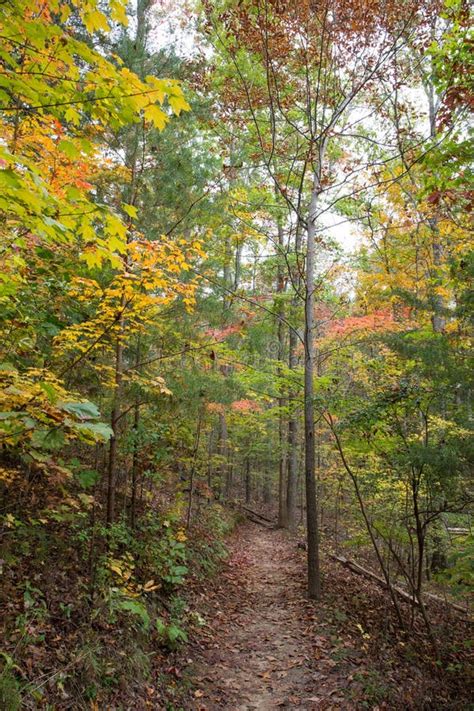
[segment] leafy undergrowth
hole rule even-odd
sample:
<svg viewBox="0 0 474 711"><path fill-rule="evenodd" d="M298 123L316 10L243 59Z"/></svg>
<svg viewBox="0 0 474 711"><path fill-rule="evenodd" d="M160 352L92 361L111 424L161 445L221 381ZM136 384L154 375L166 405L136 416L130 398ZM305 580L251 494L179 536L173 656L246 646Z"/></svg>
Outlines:
<svg viewBox="0 0 474 711"><path fill-rule="evenodd" d="M214 572L225 555L223 540L235 519L217 505L203 507L196 525L186 532L182 525L182 513L175 507L161 505L160 510L140 515L134 532L123 521L108 529L102 525L103 513L92 495L69 485L70 494L67 499L56 498L53 487L40 476L30 476L28 496L14 494L16 477L26 473L9 469L9 478L4 477L4 500L9 502L8 512L2 516L0 614L2 622L0 656L0 709L7 711L43 708L61 711L67 709L173 708L179 680L172 660L176 649L188 639L186 629L197 621L184 596L184 589Z"/></svg>
<svg viewBox="0 0 474 711"><path fill-rule="evenodd" d="M444 610L430 610L439 645L438 660L422 626L416 619L413 631L403 633L398 627L386 593L375 584L351 573L327 558L324 562L324 602L313 605L305 597L305 561L294 540L281 531L269 531L253 525L239 528L230 543L231 556L221 575L210 585L195 589L193 602L206 624L193 632L191 644L177 663L179 674L187 680L181 701L182 707L208 711L212 709L259 709L264 711L277 708L332 709L468 709L470 696L468 682L470 629L467 621ZM406 605L402 610L409 622L411 612Z"/></svg>
<svg viewBox="0 0 474 711"><path fill-rule="evenodd" d="M376 585L347 571L329 558L325 558L323 603L315 605L305 599L305 556L291 536L254 525L241 525L231 534L238 516L217 505L202 507L190 532L182 529L183 510L163 503L150 516L141 511L134 533L123 521L106 530L92 489L87 493L69 483L70 497L59 500L41 477L30 476L28 496L15 495L16 470L10 469L4 485L11 506L3 518L1 559L3 567L1 594L2 642L0 653L0 707L8 711L19 709L161 709L165 711L254 708L355 709L468 709L467 676L470 632L467 622L447 609L431 610L440 652L438 660L418 619L412 632L400 632L386 594ZM409 622L411 610L406 606L402 609Z"/></svg>
<svg viewBox="0 0 474 711"><path fill-rule="evenodd" d="M434 650L421 620L415 615L413 629L401 630L386 592L374 583L349 572L333 561L326 559L324 569L325 599L318 613L312 615L314 633L325 635L329 646L322 644L322 649L330 649L331 658L346 679L342 683L347 698L356 700L364 709L376 706L397 709L467 709L469 705L468 671L471 652L472 627L466 619L454 613L448 608L430 608L430 614L438 648L438 655ZM402 605L402 613L408 627L413 612L408 605Z"/></svg>

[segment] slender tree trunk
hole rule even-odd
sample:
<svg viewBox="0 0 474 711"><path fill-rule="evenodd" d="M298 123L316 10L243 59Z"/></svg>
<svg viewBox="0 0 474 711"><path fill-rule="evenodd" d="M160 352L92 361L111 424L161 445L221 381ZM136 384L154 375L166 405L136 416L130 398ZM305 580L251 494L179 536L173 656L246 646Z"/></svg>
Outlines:
<svg viewBox="0 0 474 711"><path fill-rule="evenodd" d="M428 221L432 234L432 248L433 268L431 292L432 308L433 311L431 320L434 332L439 333L443 331L446 325L446 319L444 315L445 305L445 300L438 290L442 285L443 281L442 274L442 266L444 261L443 248L438 222L438 215L434 215ZM432 140L436 138L438 131L436 123L437 106L438 103L436 98L434 85L431 81L425 88L427 94L429 110L430 134Z"/></svg>
<svg viewBox="0 0 474 711"><path fill-rule="evenodd" d="M286 499L287 525L290 530L295 530L297 523L298 455L298 414L295 409L292 401L295 396L295 391L290 391L289 407L290 411L288 423L288 453L287 457L288 469ZM297 265L292 278L293 286L295 290L291 303L291 321L294 325L297 321L295 317L299 303L299 296L298 291L301 287L301 277L298 262L298 256L301 250L301 227L297 225L295 240L295 253ZM294 370L298 364L298 357L297 353L298 337L294 328L289 328L289 370Z"/></svg>
<svg viewBox="0 0 474 711"><path fill-rule="evenodd" d="M95 599L96 557L97 559L96 550L96 529L97 507L97 491L98 487L96 482L94 485L92 493L93 500L90 518L90 533L88 563L89 591L89 602L92 612ZM99 457L100 451L104 446L97 443L95 446L94 471L99 472Z"/></svg>
<svg viewBox="0 0 474 711"><path fill-rule="evenodd" d="M131 492L130 515L130 526L135 529L136 521L137 484L139 461L139 436L140 408L138 394L135 398L133 426L133 450L131 476ZM140 372L141 344L141 338L138 334L135 364L136 372Z"/></svg>
<svg viewBox="0 0 474 711"><path fill-rule="evenodd" d="M299 502L299 525L303 528L305 521L305 497L304 474L304 442L303 445L300 460L300 464L298 472L297 491L298 498Z"/></svg>
<svg viewBox="0 0 474 711"><path fill-rule="evenodd" d="M286 474L286 454L285 419L283 414L283 410L285 403L285 398L280 396L278 400L279 412L279 475L278 498L278 523L279 527L287 527L287 515L286 488L285 476ZM277 306L278 320L277 324L278 346L278 360L281 364L284 360L285 342L285 332L283 320L285 313L285 309L283 299L283 295L285 287L283 270L281 262L282 257L281 254L284 247L284 236L282 226L279 219L278 224L278 242L277 261L278 265L277 274L277 297L278 301ZM281 381L281 377L279 379L278 391L282 394ZM282 376L281 366L278 366L278 376Z"/></svg>
<svg viewBox="0 0 474 711"><path fill-rule="evenodd" d="M196 468L196 462L200 444L201 430L203 414L203 409L201 408L199 412L192 458L190 471L188 505L186 519L186 528L189 529L191 521L192 509L194 490L194 483Z"/></svg>
<svg viewBox="0 0 474 711"><path fill-rule="evenodd" d="M234 459L233 454L232 448L228 448L227 457L226 485L226 497L228 500L232 496L233 482Z"/></svg>
<svg viewBox="0 0 474 711"><path fill-rule="evenodd" d="M435 333L441 333L445 329L446 323L446 319L444 315L445 301L443 297L437 291L437 287L439 288L443 282L441 275L441 271L443 262L443 249L440 241L440 237L437 219L433 218L430 222L433 238L432 250L433 260L434 281L432 297L432 307L433 311L432 318L432 325Z"/></svg>
<svg viewBox="0 0 474 711"><path fill-rule="evenodd" d="M286 493L286 483L285 479L286 469L286 454L284 450L285 444L285 422L283 414L281 411L284 405L284 399L280 397L278 401L280 410L279 417L279 447L280 451L279 456L279 467L278 490L278 526L284 528L288 527Z"/></svg>
<svg viewBox="0 0 474 711"><path fill-rule="evenodd" d="M287 525L290 530L295 530L297 521L297 494L298 472L298 429L296 417L292 414L288 423L288 470L286 498L287 518Z"/></svg>
<svg viewBox="0 0 474 711"><path fill-rule="evenodd" d="M220 490L224 492L224 495L227 495L228 472L227 449L227 440L228 436L227 431L227 425L226 418L224 413L219 413L219 425L220 429L219 436L219 453L221 458L220 473L221 473L220 480Z"/></svg>
<svg viewBox="0 0 474 711"><path fill-rule="evenodd" d="M235 253L235 267L233 288L235 292L239 288L241 276L242 264L242 252L244 244L244 240L242 239L237 242Z"/></svg>
<svg viewBox="0 0 474 711"><path fill-rule="evenodd" d="M314 403L314 366L315 350L314 325L315 289L316 226L315 221L318 199L320 188L319 179L315 176L310 205L307 230L306 272L305 315L305 337L304 402L305 456L305 478L307 535L308 595L310 599L318 600L321 596L320 566L319 559L319 536L317 496L315 473Z"/></svg>
<svg viewBox="0 0 474 711"><path fill-rule="evenodd" d="M131 493L130 516L130 526L135 529L136 521L137 482L138 476L139 448L138 438L140 415L140 407L137 399L134 406L133 437L134 437L133 444L132 466L131 475Z"/></svg>
<svg viewBox="0 0 474 711"><path fill-rule="evenodd" d="M212 463L214 431L214 427L212 427L209 432L208 447L208 454L207 477L208 495L207 500L208 506L211 502L212 482L213 469L212 471Z"/></svg>
<svg viewBox="0 0 474 711"><path fill-rule="evenodd" d="M251 501L251 481L250 464L250 460L248 456L246 459L245 486L245 501L248 505Z"/></svg>
<svg viewBox="0 0 474 711"><path fill-rule="evenodd" d="M108 474L107 505L106 521L109 526L113 523L115 515L115 504L117 472L118 423L120 418L122 386L123 364L123 346L122 341L124 326L123 316L119 323L119 333L117 334L115 364L115 383L113 404L111 416L111 426L113 434L110 440L109 449ZM121 309L124 309L124 298L122 296Z"/></svg>
<svg viewBox="0 0 474 711"><path fill-rule="evenodd" d="M264 476L263 487L262 493L263 503L268 506L270 504L272 499L271 494L271 474L268 468L265 468Z"/></svg>
<svg viewBox="0 0 474 711"><path fill-rule="evenodd" d="M227 237L224 244L224 252L223 275L224 286L228 289L232 288L231 272L232 252L232 247L230 237ZM225 324L228 314L232 301L232 295L226 291L223 294L223 306L222 319Z"/></svg>

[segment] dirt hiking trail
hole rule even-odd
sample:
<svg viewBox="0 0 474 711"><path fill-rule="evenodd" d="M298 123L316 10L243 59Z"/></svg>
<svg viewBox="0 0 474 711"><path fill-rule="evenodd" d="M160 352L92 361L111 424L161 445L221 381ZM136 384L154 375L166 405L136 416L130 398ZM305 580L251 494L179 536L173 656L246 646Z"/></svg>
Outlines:
<svg viewBox="0 0 474 711"><path fill-rule="evenodd" d="M268 711L281 708L326 709L355 708L340 697L341 687L348 685L335 670L336 663L327 655L321 657L314 645L326 646L327 639L308 635L308 626L315 613L315 607L304 597L305 581L301 571L301 559L294 540L282 531L269 530L251 524L241 529L230 545L230 557L222 578L202 606L209 627L203 628L203 636L195 648L191 674L198 687L195 693L194 709L209 711L216 709Z"/></svg>

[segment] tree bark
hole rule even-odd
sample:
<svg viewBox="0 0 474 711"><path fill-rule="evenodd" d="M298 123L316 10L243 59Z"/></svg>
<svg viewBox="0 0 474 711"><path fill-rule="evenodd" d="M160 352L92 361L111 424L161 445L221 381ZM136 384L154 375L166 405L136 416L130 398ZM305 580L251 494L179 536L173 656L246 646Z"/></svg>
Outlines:
<svg viewBox="0 0 474 711"><path fill-rule="evenodd" d="M288 452L287 459L288 467L286 501L287 525L290 530L295 530L297 523L297 499L298 477L298 415L292 408L290 399L290 414L288 422ZM296 330L289 328L289 369L294 370L298 364L297 345L298 347L298 338ZM293 324L297 321L294 317L299 304L299 296L298 291L301 287L301 277L298 265L292 279L295 290L291 303L292 317ZM297 261L301 248L301 230L298 224L295 239L295 253ZM292 391L290 394L290 398L296 394Z"/></svg>
<svg viewBox="0 0 474 711"><path fill-rule="evenodd" d="M227 423L224 413L219 413L219 453L221 458L220 471L221 474L220 489L226 497L228 493L227 489L228 483L228 472L227 449L227 440L228 436L227 431Z"/></svg>
<svg viewBox="0 0 474 711"><path fill-rule="evenodd" d="M139 442L140 404L138 394L135 398L133 426L133 450L132 459L131 482L130 524L131 528L135 528L136 522L137 483L138 478L139 456ZM136 371L140 373L141 345L141 339L139 334L137 341L137 346L135 362Z"/></svg>
<svg viewBox="0 0 474 711"><path fill-rule="evenodd" d="M286 483L285 479L286 471L286 451L285 422L283 413L283 409L285 404L285 398L281 395L278 400L279 414L279 475L278 498L278 527L287 527L288 523L287 513L286 490ZM285 342L285 332L283 319L285 314L284 304L282 298L285 287L283 269L281 263L281 253L284 247L284 238L283 229L280 220L278 220L277 283L277 297L279 300L277 305L278 321L277 326L278 348L278 360L281 364L284 360ZM277 372L280 377L282 374L280 365ZM279 383L278 390L281 394L281 386Z"/></svg>
<svg viewBox="0 0 474 711"><path fill-rule="evenodd" d="M139 445L138 440L138 436L140 416L138 397L134 406L133 435L134 439L133 444L132 467L131 476L131 492L130 515L130 522L131 528L135 528L136 522L136 512L137 490L138 468L139 451L138 450Z"/></svg>
<svg viewBox="0 0 474 711"><path fill-rule="evenodd" d="M321 596L321 589L319 551L319 535L315 465L314 414L314 365L315 349L314 326L315 288L316 228L315 224L320 184L319 177L315 175L310 204L307 227L306 272L305 310L305 332L304 336L305 352L304 385L304 420L305 442L305 480L306 502L308 581L308 598L318 600Z"/></svg>
<svg viewBox="0 0 474 711"><path fill-rule="evenodd" d="M107 506L106 521L108 525L112 525L115 515L115 503L117 471L117 457L118 423L120 418L123 368L123 347L122 340L124 325L122 316L119 325L119 332L117 336L116 346L115 369L115 386L113 404L111 416L111 427L113 434L110 440L109 449L108 473ZM121 310L124 306L124 297L122 297Z"/></svg>
<svg viewBox="0 0 474 711"><path fill-rule="evenodd" d="M228 448L227 455L226 483L226 487L225 491L227 499L231 498L233 489L234 477L234 459L233 452L232 448Z"/></svg>
<svg viewBox="0 0 474 711"><path fill-rule="evenodd" d="M192 509L194 490L194 481L196 470L196 463L199 450L201 434L201 430L203 415L203 408L201 408L199 412L194 444L191 465L190 471L188 504L186 518L186 528L189 529L191 522Z"/></svg>
<svg viewBox="0 0 474 711"><path fill-rule="evenodd" d="M246 460L245 484L245 501L248 505L251 501L251 483L250 462L249 457L247 457Z"/></svg>

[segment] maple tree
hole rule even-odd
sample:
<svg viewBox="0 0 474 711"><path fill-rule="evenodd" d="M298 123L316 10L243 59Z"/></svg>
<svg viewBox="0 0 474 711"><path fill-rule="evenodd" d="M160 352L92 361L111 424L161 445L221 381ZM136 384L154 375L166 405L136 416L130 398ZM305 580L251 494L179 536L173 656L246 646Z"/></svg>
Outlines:
<svg viewBox="0 0 474 711"><path fill-rule="evenodd" d="M151 77L144 82L123 67L114 65L77 36L74 17L68 5L59 3L38 3L37 7L18 2L3 11L2 117L3 143L1 147L4 225L2 259L2 298L7 315L5 322L5 352L11 361L16 343L21 347L22 340L35 335L38 326L29 325L28 308L42 293L45 300L51 299L50 289L64 291L64 284L71 276L71 260L80 259L91 269L108 260L112 267L120 265L127 248L127 224L111 207L96 200L93 194L93 174L102 161L100 142L107 125L118 127L139 119L140 112L162 130L170 118L159 105L167 97L175 114L188 107L178 83ZM108 19L92 2L79 8L80 19L89 33L108 30ZM32 358L30 362L31 389L53 377ZM122 4L113 3L111 19L126 23L127 17ZM43 273L60 268L63 281L53 286ZM51 315L50 333L57 329L62 316L59 310ZM60 396L50 384L44 392L54 403ZM22 339L9 328L13 320L24 333ZM25 401L35 403L36 394L26 392ZM91 128L85 134L81 122L87 117ZM4 426L11 429L10 418L4 417ZM134 208L124 206L125 213L134 214ZM32 251L35 256L30 261L24 257ZM37 282L41 293L31 292ZM24 430L31 432L32 424ZM23 385L28 377L25 371Z"/></svg>

